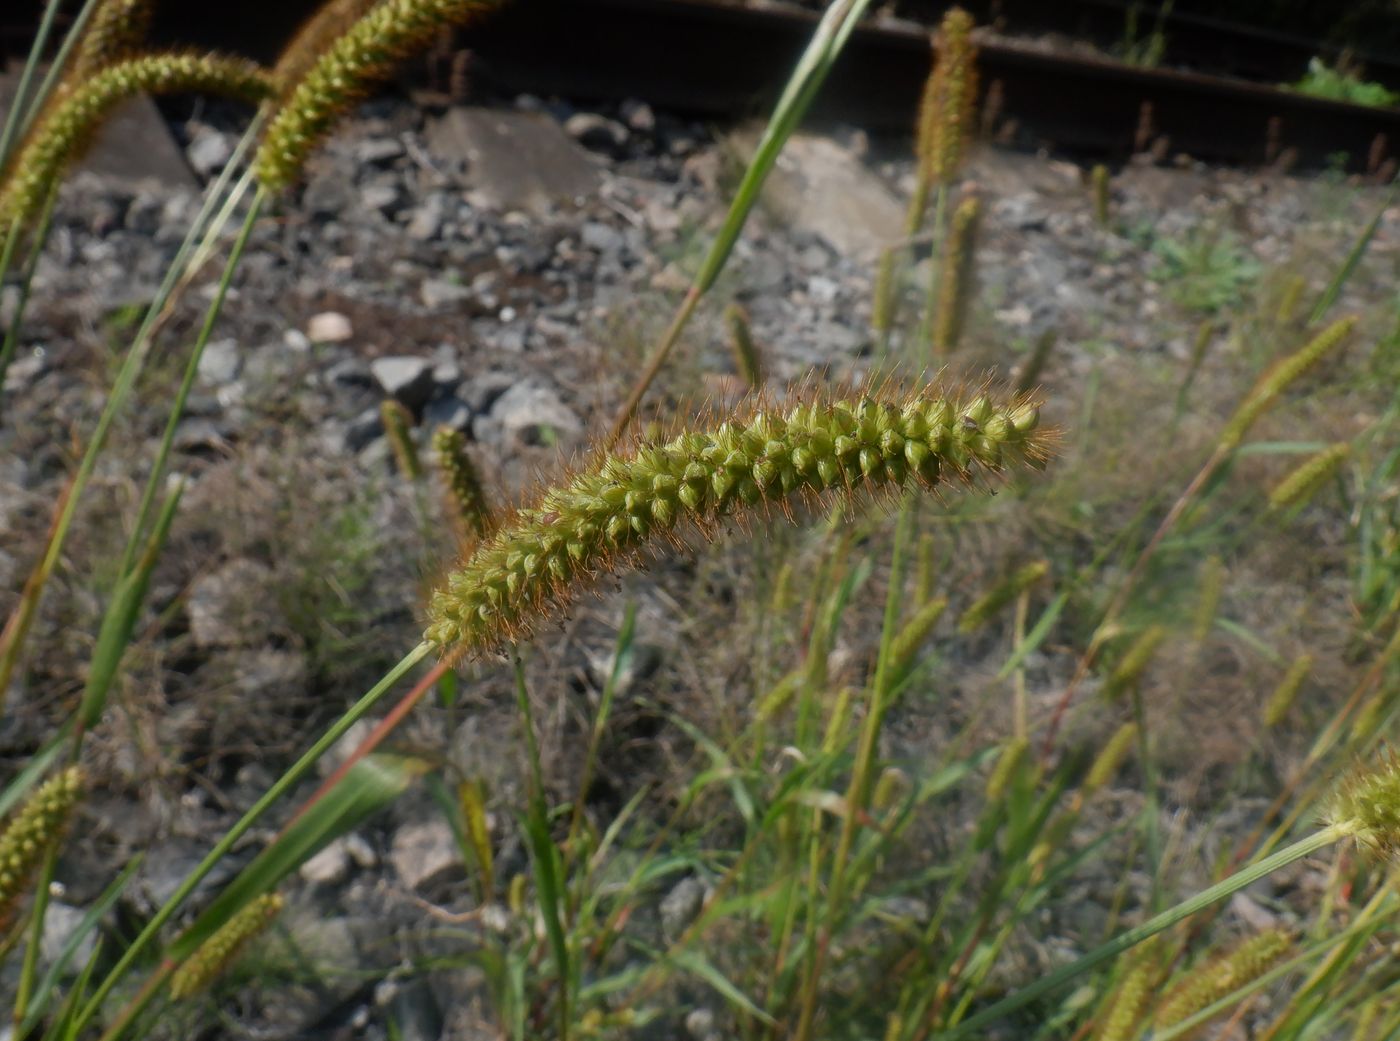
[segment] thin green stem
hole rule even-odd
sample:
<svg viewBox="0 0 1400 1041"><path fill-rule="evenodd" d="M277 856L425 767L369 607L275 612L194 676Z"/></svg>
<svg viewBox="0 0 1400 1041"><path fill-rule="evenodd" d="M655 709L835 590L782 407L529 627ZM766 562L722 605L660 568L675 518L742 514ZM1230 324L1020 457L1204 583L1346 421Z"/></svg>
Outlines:
<svg viewBox="0 0 1400 1041"><path fill-rule="evenodd" d="M344 714L268 789L210 851L161 907L127 948L122 956L75 1018L71 1034L78 1035L97 1013L107 997L198 885L271 806L287 793L350 728L378 704L400 679L433 651L432 646L425 642L416 646L353 706Z"/></svg>
<svg viewBox="0 0 1400 1041"><path fill-rule="evenodd" d="M907 496L897 522L880 643L869 708L861 732L831 873L826 904L826 919L821 931L821 938L811 956L805 980L799 1022L793 1034L794 1041L810 1041L815 1018L819 983L835 923L843 908L850 855L858 824L867 802L876 756L876 748L886 709L890 683L892 647L898 624L899 609L904 600L902 577L903 562L913 523L912 501Z"/></svg>
<svg viewBox="0 0 1400 1041"><path fill-rule="evenodd" d="M1115 957L1119 954L1241 890L1271 873L1340 840L1353 833L1353 826L1347 821L1324 829L1235 874L1118 936L1075 961L1039 979L964 1021L956 1027L935 1036L936 1041L950 1041L967 1036L1050 993L1070 980Z"/></svg>
<svg viewBox="0 0 1400 1041"><path fill-rule="evenodd" d="M30 87L55 22L62 0L47 0L35 37L20 75L3 127L0 131L0 167L5 164L19 131L22 116L28 107Z"/></svg>
<svg viewBox="0 0 1400 1041"><path fill-rule="evenodd" d="M46 200L39 229L33 240L32 249L21 279L19 295L14 313L6 329L3 345L0 345L0 416L3 416L3 395L7 371L17 349L23 317L27 307L33 280L52 222L57 195L56 189L51 189ZM24 238L19 221L14 221L0 256L0 281L5 277L19 241Z"/></svg>
<svg viewBox="0 0 1400 1041"><path fill-rule="evenodd" d="M159 488L172 447L175 433L184 413L188 397L198 373L199 363L220 315L235 273L267 195L260 187L253 197L246 216L231 250L191 352L141 498L135 521L121 559L117 575L125 576L131 568Z"/></svg>

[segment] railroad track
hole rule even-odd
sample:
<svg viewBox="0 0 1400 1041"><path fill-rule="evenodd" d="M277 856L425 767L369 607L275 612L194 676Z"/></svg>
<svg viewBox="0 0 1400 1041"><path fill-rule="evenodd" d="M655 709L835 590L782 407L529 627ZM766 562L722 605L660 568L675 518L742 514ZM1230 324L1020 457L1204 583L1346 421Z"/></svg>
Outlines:
<svg viewBox="0 0 1400 1041"><path fill-rule="evenodd" d="M1281 91L1269 85L1198 72L1130 67L1105 59L1058 53L998 36L983 43L983 83L995 94L998 123L1013 142L1077 155L1121 159L1151 142L1205 161L1258 166L1290 156L1302 167L1323 167L1344 153L1350 170L1373 168L1393 148L1400 151L1400 111L1354 106ZM496 88L597 101L640 98L657 106L720 120L760 115L768 110L812 30L817 15L804 10L699 0L519 0L463 37L475 78ZM878 132L908 132L930 60L928 33L916 25L873 22L857 30L813 109L813 121L851 123ZM192 5L166 4L160 38L236 49L266 59L317 0L280 0L276 3L248 3L225 24L192 14ZM1280 71L1312 54L1309 42L1274 34L1222 29L1218 23L1181 16L1167 26L1172 45L1204 64L1219 63L1280 79L1295 78ZM1122 22L1125 0L969 0L970 8L994 6L1007 27L1033 32L1065 19L1090 37Z"/></svg>
<svg viewBox="0 0 1400 1041"><path fill-rule="evenodd" d="M1289 154L1303 167L1323 167L1345 153L1350 169L1366 169L1400 146L1400 111L1348 105L1215 75L1127 66L1108 60L1065 55L999 38L984 42L980 57L983 85L998 95L999 119L1015 125L1014 139L1026 145L1123 160L1146 143L1165 138L1171 151L1214 162L1262 166ZM812 30L817 15L799 10L745 7L702 0L526 0L473 31L468 41L484 75L500 88L598 101L636 97L661 106L716 119L767 111ZM847 122L876 131L908 132L930 61L929 38L919 27L872 24L856 30L813 108L813 120Z"/></svg>

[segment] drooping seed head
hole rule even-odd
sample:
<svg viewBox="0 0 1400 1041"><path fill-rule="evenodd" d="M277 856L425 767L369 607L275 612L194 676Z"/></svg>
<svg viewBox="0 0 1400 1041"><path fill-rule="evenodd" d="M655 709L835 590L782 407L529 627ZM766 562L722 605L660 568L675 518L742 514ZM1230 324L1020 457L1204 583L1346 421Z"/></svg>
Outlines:
<svg viewBox="0 0 1400 1041"><path fill-rule="evenodd" d="M904 395L887 386L853 398L816 394L784 408L759 397L746 411L660 441L645 441L615 455L603 455L517 513L459 565L432 597L425 639L448 653L478 653L525 633L544 616L572 601L578 589L599 575L636 562L663 543L679 544L689 532L711 533L723 522L819 501L831 497L857 498L961 481L1023 463L1039 466L1049 450L1050 437L1037 430L1037 409L1031 401L979 392L966 397L934 385Z"/></svg>
<svg viewBox="0 0 1400 1041"><path fill-rule="evenodd" d="M190 955L171 977L170 998L177 1000L188 997L206 988L229 968L246 947L270 926L282 909L284 901L280 894L270 893L255 898L237 912Z"/></svg>
<svg viewBox="0 0 1400 1041"><path fill-rule="evenodd" d="M382 0L325 47L289 92L268 127L253 164L259 182L270 190L284 190L297 180L309 156L330 131L337 119L368 94L372 87L388 78L401 60L428 45L444 29L499 6L498 0Z"/></svg>
<svg viewBox="0 0 1400 1041"><path fill-rule="evenodd" d="M485 537L493 526L491 510L475 465L467 449L465 434L460 431L444 425L437 429L433 437L433 448L451 507L465 533L477 538Z"/></svg>
<svg viewBox="0 0 1400 1041"><path fill-rule="evenodd" d="M1140 1021L1152 996L1152 985L1157 969L1145 959L1139 958L1118 984L1113 997L1102 1018L1100 1026L1094 1036L1096 1041L1132 1041L1139 1031Z"/></svg>
<svg viewBox="0 0 1400 1041"><path fill-rule="evenodd" d="M967 153L973 130L978 75L976 62L978 48L972 37L974 21L966 11L954 6L944 16L935 39L935 58L933 71L926 83L919 114L918 136L919 177L924 184L951 185Z"/></svg>
<svg viewBox="0 0 1400 1041"><path fill-rule="evenodd" d="M397 400L387 397L381 404L380 413L381 423L400 475L410 481L415 481L422 475L422 468L412 432L415 421L411 412Z"/></svg>
<svg viewBox="0 0 1400 1041"><path fill-rule="evenodd" d="M731 303L725 308L723 317L728 333L738 372L751 389L760 387L763 381L762 368L755 342L752 337L748 316L743 307L736 303Z"/></svg>
<svg viewBox="0 0 1400 1041"><path fill-rule="evenodd" d="M154 8L153 0L101 0L94 11L80 41L78 55L73 69L76 80L80 82L115 63L135 56L141 48L149 30Z"/></svg>
<svg viewBox="0 0 1400 1041"><path fill-rule="evenodd" d="M1203 566L1196 609L1193 621L1193 638L1197 644L1205 641L1215 621L1224 587L1225 567L1222 558L1216 554L1208 558Z"/></svg>
<svg viewBox="0 0 1400 1041"><path fill-rule="evenodd" d="M1090 768L1081 787L1082 795L1087 799L1100 790L1114 778L1137 741L1138 735L1138 725L1134 722L1123 723L1100 751Z"/></svg>
<svg viewBox="0 0 1400 1041"><path fill-rule="evenodd" d="M891 662L896 671L901 671L908 667L924 642L944 613L948 602L946 597L937 597L924 604L900 630L893 640L890 651Z"/></svg>
<svg viewBox="0 0 1400 1041"><path fill-rule="evenodd" d="M1004 746L985 787L985 795L988 803L995 803L1002 798L1019 770L1029 750L1029 740L1024 737L1015 737Z"/></svg>
<svg viewBox="0 0 1400 1041"><path fill-rule="evenodd" d="M0 834L0 933L4 932L13 918L16 907L33 881L34 874L48 853L61 840L83 787L82 772L76 767L69 767L48 780L33 793Z"/></svg>
<svg viewBox="0 0 1400 1041"><path fill-rule="evenodd" d="M1349 337L1357 322L1356 317L1346 317L1330 325L1297 351L1277 363L1264 373L1245 397L1224 429L1217 443L1219 450L1227 450L1238 446L1256 421L1276 400L1280 394L1314 367Z"/></svg>
<svg viewBox="0 0 1400 1041"><path fill-rule="evenodd" d="M1091 171L1091 183L1096 224L1103 229L1109 225L1110 187L1110 176L1108 168L1102 164L1096 164Z"/></svg>
<svg viewBox="0 0 1400 1041"><path fill-rule="evenodd" d="M980 216L980 201L976 195L969 195L960 202L954 213L939 272L938 310L933 325L933 349L936 355L945 355L956 347L961 337L973 291L976 229Z"/></svg>
<svg viewBox="0 0 1400 1041"><path fill-rule="evenodd" d="M1145 628L1124 653L1104 684L1103 692L1105 699L1112 701L1122 696L1136 685L1167 634L1166 628L1158 623Z"/></svg>
<svg viewBox="0 0 1400 1041"><path fill-rule="evenodd" d="M165 53L128 59L106 67L67 91L32 131L9 168L0 195L0 235L16 222L22 226L31 221L43 206L48 194L69 164L78 158L105 117L122 101L141 94L205 93L255 102L271 95L271 82L263 68L242 59L184 53Z"/></svg>
<svg viewBox="0 0 1400 1041"><path fill-rule="evenodd" d="M1351 448L1349 443L1341 442L1332 445L1312 456L1277 483L1269 493L1269 507L1275 513L1306 504L1320 488L1332 478L1350 456Z"/></svg>
<svg viewBox="0 0 1400 1041"><path fill-rule="evenodd" d="M1266 728L1272 728L1283 722L1296 700L1300 689L1310 673L1313 663L1313 656L1304 652L1295 659L1267 702L1262 722Z"/></svg>
<svg viewBox="0 0 1400 1041"><path fill-rule="evenodd" d="M1400 757L1388 750L1380 755L1378 763L1358 769L1340 785L1334 796L1328 817L1332 824L1343 828L1364 848L1379 856L1393 860L1400 852Z"/></svg>
<svg viewBox="0 0 1400 1041"><path fill-rule="evenodd" d="M1049 573L1049 561L1039 560L1024 565L1005 578L966 609L958 621L958 632L966 634L976 630L986 624L1001 610L1022 593L1037 583Z"/></svg>
<svg viewBox="0 0 1400 1041"><path fill-rule="evenodd" d="M1168 995L1158 1007L1154 1020L1159 1029L1178 1024L1258 978L1283 959L1294 949L1293 935L1282 928L1267 930L1245 940L1225 952L1193 969Z"/></svg>

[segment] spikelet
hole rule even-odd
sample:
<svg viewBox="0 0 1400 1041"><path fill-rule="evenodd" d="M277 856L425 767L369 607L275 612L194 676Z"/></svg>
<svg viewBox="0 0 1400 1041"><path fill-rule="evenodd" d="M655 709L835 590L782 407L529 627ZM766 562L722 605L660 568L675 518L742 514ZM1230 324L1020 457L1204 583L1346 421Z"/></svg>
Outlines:
<svg viewBox="0 0 1400 1041"><path fill-rule="evenodd" d="M325 49L288 94L269 125L253 164L258 181L269 190L287 189L298 177L307 159L342 114L367 95L371 87L391 75L397 62L430 43L442 29L498 6L493 0L382 0Z"/></svg>
<svg viewBox="0 0 1400 1041"><path fill-rule="evenodd" d="M1093 167L1090 178L1096 224L1102 228L1108 228L1110 217L1110 175L1107 167L1102 164L1098 164Z"/></svg>
<svg viewBox="0 0 1400 1041"><path fill-rule="evenodd" d="M1193 638L1196 643L1203 643L1208 636L1217 616L1223 591L1225 572L1224 561L1217 555L1212 555L1206 561L1202 569L1202 575L1196 609L1193 621Z"/></svg>
<svg viewBox="0 0 1400 1041"><path fill-rule="evenodd" d="M1289 954L1294 944L1291 934L1283 929L1269 929L1241 942L1231 949L1195 968L1160 1004L1153 1021L1159 1029L1178 1024L1257 979Z"/></svg>
<svg viewBox="0 0 1400 1041"><path fill-rule="evenodd" d="M999 801L1005 794L1025 758L1029 748L1029 740L1024 737L1016 737L1003 746L1000 756L986 784L985 795L988 802L993 803Z"/></svg>
<svg viewBox="0 0 1400 1041"><path fill-rule="evenodd" d="M1018 369L1015 381L1015 388L1018 393L1030 393L1036 386L1057 340L1057 332L1053 329L1046 329L1038 337L1029 357Z"/></svg>
<svg viewBox="0 0 1400 1041"><path fill-rule="evenodd" d="M1295 659L1267 702L1263 717L1263 725L1267 728L1272 728L1282 723L1295 702L1302 685L1312 670L1313 656L1304 652Z"/></svg>
<svg viewBox="0 0 1400 1041"><path fill-rule="evenodd" d="M935 66L926 84L920 107L918 129L919 182L926 194L929 185L951 185L965 158L974 128L974 109L977 91L977 47L972 38L974 19L965 11L954 6L944 15L935 42Z"/></svg>
<svg viewBox="0 0 1400 1041"><path fill-rule="evenodd" d="M492 528L491 511L476 468L467 450L465 435L460 431L446 425L438 427L433 436L432 444L448 500L464 532L479 538L485 537Z"/></svg>
<svg viewBox="0 0 1400 1041"><path fill-rule="evenodd" d="M964 611L958 622L958 631L965 634L972 632L984 625L1003 608L1023 592L1045 577L1049 569L1048 561L1038 560L1022 566L987 592Z"/></svg>
<svg viewBox="0 0 1400 1041"><path fill-rule="evenodd" d="M896 282L897 260L897 247L887 247L881 251L873 287L872 318L872 327L882 342L886 340L893 329L897 291Z"/></svg>
<svg viewBox="0 0 1400 1041"><path fill-rule="evenodd" d="M399 474L410 481L415 481L421 476L422 470L418 452L413 440L412 430L415 421L411 412L395 399L387 398L381 402L380 412L381 424L392 451Z"/></svg>
<svg viewBox="0 0 1400 1041"><path fill-rule="evenodd" d="M948 602L946 597L938 597L924 604L900 630L892 642L890 652L891 663L896 671L902 671L910 664L925 640L944 613Z"/></svg>
<svg viewBox="0 0 1400 1041"><path fill-rule="evenodd" d="M130 59L108 67L67 92L35 127L11 166L0 194L0 229L31 221L68 165L78 157L103 119L119 103L138 94L212 93L256 102L270 93L270 80L259 66L241 59L180 53L167 53Z"/></svg>
<svg viewBox="0 0 1400 1041"><path fill-rule="evenodd" d="M175 1000L186 998L206 988L232 964L248 944L270 926L283 907L283 897L276 892L258 896L242 908L198 947L173 974L170 983L170 997Z"/></svg>
<svg viewBox="0 0 1400 1041"><path fill-rule="evenodd" d="M1134 722L1123 723L1100 751L1086 775L1080 789L1083 797L1087 799L1107 785L1116 775L1138 738L1138 725Z"/></svg>
<svg viewBox="0 0 1400 1041"><path fill-rule="evenodd" d="M73 71L75 80L80 83L105 68L134 56L140 50L147 35L153 14L153 0L100 0L81 39Z"/></svg>
<svg viewBox="0 0 1400 1041"><path fill-rule="evenodd" d="M1340 785L1334 796L1328 818L1331 823L1345 828L1361 846L1376 855L1392 859L1400 852L1400 761L1395 752L1388 750L1380 754L1378 765L1357 770Z"/></svg>
<svg viewBox="0 0 1400 1041"><path fill-rule="evenodd" d="M1281 294L1275 324L1281 327L1291 324L1297 314L1299 304L1307 285L1305 277L1300 274L1292 276L1286 284Z"/></svg>
<svg viewBox="0 0 1400 1041"><path fill-rule="evenodd" d="M1239 445L1254 423L1273 403L1280 394L1299 379L1348 338L1356 324L1356 317L1347 317L1339 320L1326 328L1301 348L1266 371L1245 397L1224 429L1217 443L1218 450L1229 450Z"/></svg>
<svg viewBox="0 0 1400 1041"><path fill-rule="evenodd" d="M1321 487L1333 477L1350 455L1350 443L1339 442L1312 456L1277 483L1269 493L1269 504L1271 511L1278 513L1295 506L1305 505Z"/></svg>
<svg viewBox="0 0 1400 1041"><path fill-rule="evenodd" d="M632 564L661 542L679 543L692 529L706 535L728 518L741 520L761 510L789 512L792 504L815 504L827 492L848 496L933 486L1022 462L1035 464L1048 450L1048 437L1036 433L1039 409L1025 399L949 393L937 384L903 395L887 384L853 400L816 393L785 411L761 398L750 411L709 428L683 432L664 442L642 442L617 455L604 455L518 513L459 566L432 597L425 639L448 653L477 653L522 635L544 615L569 603L587 580Z"/></svg>
<svg viewBox="0 0 1400 1041"><path fill-rule="evenodd" d="M1129 647L1110 674L1104 685L1103 693L1106 700L1116 700L1137 684L1156 651L1167 635L1167 629L1158 623L1145 628Z"/></svg>
<svg viewBox="0 0 1400 1041"><path fill-rule="evenodd" d="M82 790L83 778L78 767L69 767L48 780L33 793L0 834L0 934L9 928L19 903L33 880L34 874L50 850L60 841Z"/></svg>
<svg viewBox="0 0 1400 1041"><path fill-rule="evenodd" d="M752 389L759 387L763 381L762 368L755 343L752 337L747 314L743 308L736 303L731 303L725 308L723 316L729 335L738 373Z"/></svg>
<svg viewBox="0 0 1400 1041"><path fill-rule="evenodd" d="M1125 975L1116 988L1113 998L1104 1014L1099 1028L1094 1036L1096 1041L1130 1041L1137 1036L1141 1018L1152 995L1152 985L1156 969L1145 959L1138 959L1137 963Z"/></svg>
<svg viewBox="0 0 1400 1041"><path fill-rule="evenodd" d="M933 326L933 348L936 354L944 355L956 347L960 339L973 292L976 230L980 215L980 202L977 196L970 195L962 200L954 212L939 271L938 309Z"/></svg>

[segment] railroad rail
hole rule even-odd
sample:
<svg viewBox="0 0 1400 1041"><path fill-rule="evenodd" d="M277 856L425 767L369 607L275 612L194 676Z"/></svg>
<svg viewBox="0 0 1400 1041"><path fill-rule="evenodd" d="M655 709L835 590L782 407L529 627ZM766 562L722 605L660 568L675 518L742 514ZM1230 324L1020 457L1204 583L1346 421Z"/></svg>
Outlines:
<svg viewBox="0 0 1400 1041"><path fill-rule="evenodd" d="M1151 142L1205 161L1261 166L1289 156L1303 167L1323 167L1344 154L1351 170L1375 168L1392 146L1400 150L1400 112L1312 98L1263 84L1195 71L1129 66L1104 58L1065 54L996 34L982 41L983 82L995 95L999 123L1015 143L1078 155L1122 159ZM463 36L473 79L502 91L559 95L583 101L644 100L657 106L721 121L765 113L815 25L816 14L802 9L711 0L519 0ZM930 59L928 32L916 24L872 21L855 32L812 111L814 121L851 123L878 132L908 133ZM277 4L247 3L236 20L214 21L187 4L164 5L162 39L226 47L267 58L318 0L279 0ZM1276 77L1281 63L1307 60L1308 42L1178 15L1167 27L1172 46L1196 50L1198 62L1245 66L1259 75L1268 53ZM970 0L968 7L994 9L1003 26L1030 31L1067 18L1083 32L1103 32L1123 16L1124 0Z"/></svg>

